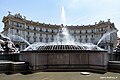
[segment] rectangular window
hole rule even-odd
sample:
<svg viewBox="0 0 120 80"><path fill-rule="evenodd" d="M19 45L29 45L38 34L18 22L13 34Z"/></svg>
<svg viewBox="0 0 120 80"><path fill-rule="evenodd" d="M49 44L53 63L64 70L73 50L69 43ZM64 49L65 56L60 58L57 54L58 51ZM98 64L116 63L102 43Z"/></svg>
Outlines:
<svg viewBox="0 0 120 80"><path fill-rule="evenodd" d="M87 34L87 29L86 32Z"/></svg>
<svg viewBox="0 0 120 80"><path fill-rule="evenodd" d="M35 32L36 31L36 27L34 27Z"/></svg>
<svg viewBox="0 0 120 80"><path fill-rule="evenodd" d="M52 32L53 33L54 33L53 29Z"/></svg>
<svg viewBox="0 0 120 80"><path fill-rule="evenodd" d="M91 32L92 33L94 33L93 29Z"/></svg>
<svg viewBox="0 0 120 80"><path fill-rule="evenodd" d="M46 32L48 32L48 29L46 29Z"/></svg>
<svg viewBox="0 0 120 80"><path fill-rule="evenodd" d="M54 40L53 36L51 39L52 43Z"/></svg>
<svg viewBox="0 0 120 80"><path fill-rule="evenodd" d="M74 38L76 38L76 35L74 35Z"/></svg>
<svg viewBox="0 0 120 80"><path fill-rule="evenodd" d="M42 34L39 35L42 37Z"/></svg>
<svg viewBox="0 0 120 80"><path fill-rule="evenodd" d="M76 31L74 31L74 34L76 34Z"/></svg>
<svg viewBox="0 0 120 80"><path fill-rule="evenodd" d="M42 42L42 38L40 36L39 40L40 38L40 42Z"/></svg>
<svg viewBox="0 0 120 80"><path fill-rule="evenodd" d="M28 34L29 36L29 31Z"/></svg>
<svg viewBox="0 0 120 80"><path fill-rule="evenodd" d="M47 39L48 38L48 34L46 34Z"/></svg>
<svg viewBox="0 0 120 80"><path fill-rule="evenodd" d="M79 39L81 44L82 40L82 39Z"/></svg>
<svg viewBox="0 0 120 80"><path fill-rule="evenodd" d="M46 43L48 43L48 38L46 38Z"/></svg>
<svg viewBox="0 0 120 80"><path fill-rule="evenodd" d="M34 42L36 42L36 38L34 38Z"/></svg>
<svg viewBox="0 0 120 80"><path fill-rule="evenodd" d="M52 37L54 37L53 34Z"/></svg>
<svg viewBox="0 0 120 80"><path fill-rule="evenodd" d="M93 39L93 34L92 37Z"/></svg>
<svg viewBox="0 0 120 80"><path fill-rule="evenodd" d="M80 33L81 35L81 30Z"/></svg>
<svg viewBox="0 0 120 80"><path fill-rule="evenodd" d="M42 32L42 28L40 28L40 32Z"/></svg>
<svg viewBox="0 0 120 80"><path fill-rule="evenodd" d="M18 22L16 26L19 27L19 23Z"/></svg>
<svg viewBox="0 0 120 80"><path fill-rule="evenodd" d="M30 29L28 25L27 29L29 30Z"/></svg>
<svg viewBox="0 0 120 80"><path fill-rule="evenodd" d="M81 39L81 34L80 37Z"/></svg>
<svg viewBox="0 0 120 80"><path fill-rule="evenodd" d="M86 44L88 42L87 38L86 40L85 38Z"/></svg>
<svg viewBox="0 0 120 80"><path fill-rule="evenodd" d="M19 31L20 30L16 29L16 33L19 33Z"/></svg>
<svg viewBox="0 0 120 80"><path fill-rule="evenodd" d="M30 37L27 37L27 41L31 40L30 39Z"/></svg>
<svg viewBox="0 0 120 80"><path fill-rule="evenodd" d="M101 35L102 38L103 34L103 32Z"/></svg>

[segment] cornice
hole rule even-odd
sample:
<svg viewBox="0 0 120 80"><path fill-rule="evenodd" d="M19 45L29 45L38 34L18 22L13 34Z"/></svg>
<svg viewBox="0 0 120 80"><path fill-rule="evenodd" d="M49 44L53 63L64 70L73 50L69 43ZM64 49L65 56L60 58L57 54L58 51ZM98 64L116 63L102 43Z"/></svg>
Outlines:
<svg viewBox="0 0 120 80"><path fill-rule="evenodd" d="M18 14L12 15L10 14L6 16L4 16L2 22L4 22L8 20L11 20L26 24L26 26L32 26L41 28L45 28L50 29L48 28L53 29L57 29L61 28L62 24L60 25L56 25L55 23L55 25L43 23L37 22L39 21L36 22L31 20L27 20L25 16L24 15L24 19L20 14L19 12ZM85 29L89 29L102 28L108 27L109 24L111 27L115 27L113 22L112 24L110 21L110 19L107 19L109 20L105 22L100 20L99 23L94 22L96 23L93 25L88 24L90 25L83 25L79 26L81 25L73 26L75 25L68 26L66 25L67 28L73 30L80 29L84 30Z"/></svg>

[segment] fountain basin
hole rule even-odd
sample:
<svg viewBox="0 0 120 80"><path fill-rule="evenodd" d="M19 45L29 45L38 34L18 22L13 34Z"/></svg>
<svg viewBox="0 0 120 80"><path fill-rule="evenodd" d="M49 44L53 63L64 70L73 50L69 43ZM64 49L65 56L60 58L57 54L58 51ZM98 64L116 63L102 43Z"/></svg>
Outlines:
<svg viewBox="0 0 120 80"><path fill-rule="evenodd" d="M0 73L6 72L10 72L11 71L11 67L9 66L11 66L11 62L6 60L0 60Z"/></svg>
<svg viewBox="0 0 120 80"><path fill-rule="evenodd" d="M13 73L26 72L28 69L28 64L27 64L24 62L13 62L11 66L11 72Z"/></svg>
<svg viewBox="0 0 120 80"><path fill-rule="evenodd" d="M17 62L6 60L0 60L0 73L6 73L6 74L10 73L14 73L23 72L27 72L28 68L28 64L24 62L19 62L21 61Z"/></svg>
<svg viewBox="0 0 120 80"><path fill-rule="evenodd" d="M66 50L66 46L65 48L57 48L55 47L59 45L56 45L56 46L52 48L54 49L49 49L50 47L50 45L48 49L48 46L44 46L44 49L43 47L39 47L38 50L28 51L22 51L19 55L20 62L21 61L29 62L29 64L31 71L41 71L39 70L44 71L67 71L65 70L69 71L73 70L80 71L80 70L91 71L106 72L107 71L108 59L108 55L107 51L93 50L82 50L79 48L75 48L75 45L74 47L73 45L74 49L71 49L70 45Z"/></svg>

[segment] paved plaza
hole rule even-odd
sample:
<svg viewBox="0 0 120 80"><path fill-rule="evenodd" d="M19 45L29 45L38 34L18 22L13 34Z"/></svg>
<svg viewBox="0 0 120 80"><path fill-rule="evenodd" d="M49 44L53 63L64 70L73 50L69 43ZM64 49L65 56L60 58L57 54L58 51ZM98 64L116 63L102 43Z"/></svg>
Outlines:
<svg viewBox="0 0 120 80"><path fill-rule="evenodd" d="M21 73L8 75L4 74L0 74L0 80L120 80L120 73L114 73L108 72L104 74L92 73L89 74L91 75L83 75L79 73L81 72L39 72L35 73L26 75L19 74Z"/></svg>

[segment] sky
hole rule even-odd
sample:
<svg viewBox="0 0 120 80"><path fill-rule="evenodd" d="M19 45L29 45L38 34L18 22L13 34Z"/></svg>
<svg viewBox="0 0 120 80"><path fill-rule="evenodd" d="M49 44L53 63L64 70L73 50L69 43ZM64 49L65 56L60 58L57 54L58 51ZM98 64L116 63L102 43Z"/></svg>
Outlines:
<svg viewBox="0 0 120 80"><path fill-rule="evenodd" d="M114 23L116 28L119 30L120 30L120 0L0 0L0 32L3 31L3 26L4 26L2 22L3 17L8 15L8 11L10 11L13 15L17 13L19 13L27 18L28 20L32 20L36 22L39 21L40 23L55 24L62 24L61 17L61 8L63 8L64 6L66 20L65 23L67 25L84 25L95 24L96 21L97 23L101 20L107 21L109 19ZM120 38L120 31L118 31L118 35Z"/></svg>

